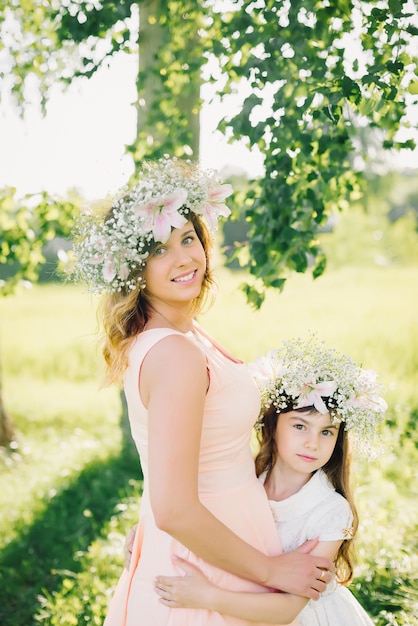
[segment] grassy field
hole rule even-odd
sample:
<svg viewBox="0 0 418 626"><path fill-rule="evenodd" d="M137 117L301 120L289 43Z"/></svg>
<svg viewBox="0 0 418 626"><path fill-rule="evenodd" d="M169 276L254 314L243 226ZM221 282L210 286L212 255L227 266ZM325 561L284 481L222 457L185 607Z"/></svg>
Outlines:
<svg viewBox="0 0 418 626"><path fill-rule="evenodd" d="M0 625L7 626L102 624L109 596L122 568L122 546L126 529L137 519L141 488L140 466L120 426L121 404L117 389L100 389L101 358L96 349L95 299L74 286L40 286L0 300L0 344L4 402L18 429L18 448L0 456ZM214 307L198 320L230 350L249 361L280 342L283 338L315 331L330 344L351 354L360 363L379 372L390 405L385 433L385 453L372 462L356 461L357 495L362 520L358 544L359 560L353 590L378 625L418 625L417 491L418 353L418 309L414 287L418 279L415 266L335 269L315 282L308 276L294 276L282 294L271 293L258 313L248 308L238 286L243 277L223 269L218 271L220 292Z"/></svg>

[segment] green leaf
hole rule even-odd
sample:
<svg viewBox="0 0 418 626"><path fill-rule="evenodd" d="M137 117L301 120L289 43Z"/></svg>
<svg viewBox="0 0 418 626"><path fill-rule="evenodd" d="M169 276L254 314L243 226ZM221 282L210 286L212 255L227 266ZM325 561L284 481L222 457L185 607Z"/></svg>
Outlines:
<svg viewBox="0 0 418 626"><path fill-rule="evenodd" d="M353 92L356 88L358 92L358 87L356 83L349 77L348 76L344 76L342 80L342 87L343 95L346 97L350 96L352 92Z"/></svg>
<svg viewBox="0 0 418 626"><path fill-rule="evenodd" d="M240 287L245 294L248 304L256 310L260 309L265 299L265 290L261 291L254 286L247 283L243 283Z"/></svg>
<svg viewBox="0 0 418 626"><path fill-rule="evenodd" d="M416 81L412 81L409 85L407 89L410 94L414 95L418 95L418 80Z"/></svg>
<svg viewBox="0 0 418 626"><path fill-rule="evenodd" d="M324 254L318 255L318 256L316 260L316 263L312 271L313 278L315 279L321 276L324 272L326 268L327 260Z"/></svg>
<svg viewBox="0 0 418 626"><path fill-rule="evenodd" d="M279 291L283 290L286 280L285 278L279 278L272 280L270 284L271 286L272 287L278 289Z"/></svg>
<svg viewBox="0 0 418 626"><path fill-rule="evenodd" d="M395 17L400 16L402 16L403 3L402 0L389 0L388 5L389 3L389 9L391 12Z"/></svg>

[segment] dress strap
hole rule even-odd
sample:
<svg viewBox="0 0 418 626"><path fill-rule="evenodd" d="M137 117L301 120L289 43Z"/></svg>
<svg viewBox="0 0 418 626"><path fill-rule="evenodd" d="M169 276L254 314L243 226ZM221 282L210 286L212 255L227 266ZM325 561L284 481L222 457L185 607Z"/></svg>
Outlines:
<svg viewBox="0 0 418 626"><path fill-rule="evenodd" d="M193 327L196 332L200 334L205 338L222 354L227 358L233 362L239 364L243 364L244 361L234 356L213 338L194 320L193 323Z"/></svg>

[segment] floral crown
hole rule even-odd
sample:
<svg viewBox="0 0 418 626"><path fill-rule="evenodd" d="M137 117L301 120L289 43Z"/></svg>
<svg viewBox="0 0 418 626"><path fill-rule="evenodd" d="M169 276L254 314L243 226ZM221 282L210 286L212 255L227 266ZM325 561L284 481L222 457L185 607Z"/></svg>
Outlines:
<svg viewBox="0 0 418 626"><path fill-rule="evenodd" d="M278 413L287 408L295 409L312 406L321 414L330 413L334 423L344 422L346 430L353 431L361 440L370 442L374 438L377 427L382 421L388 405L380 395L382 388L376 381L377 377L375 372L361 368L348 356L339 353L335 350L326 348L323 342L319 342L314 334L305 341L298 339L284 341L279 349L270 351L266 356L259 357L256 362L249 365L253 378L260 388L262 399L260 426L263 420L262 415L272 404Z"/></svg>
<svg viewBox="0 0 418 626"><path fill-rule="evenodd" d="M73 281L86 283L89 291L97 293L113 293L126 288L134 290L138 285L145 286L140 270L144 267L153 245L158 242L166 243L170 236L172 228L182 228L190 218L190 212L204 217L211 233L215 230L219 216L228 217L230 210L223 201L232 194L232 185L222 184L214 170L203 170L189 161L184 161L174 158L164 158L157 161L145 163L137 185L117 199L105 218L86 212L82 214L76 223L73 232L74 243L72 255L74 259L72 274Z"/></svg>

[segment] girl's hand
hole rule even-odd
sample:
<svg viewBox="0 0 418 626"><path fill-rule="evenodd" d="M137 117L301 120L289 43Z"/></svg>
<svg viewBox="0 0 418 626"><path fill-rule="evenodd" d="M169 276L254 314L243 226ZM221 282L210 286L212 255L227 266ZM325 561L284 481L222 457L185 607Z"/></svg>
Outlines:
<svg viewBox="0 0 418 626"><path fill-rule="evenodd" d="M171 608L198 608L211 609L211 601L213 586L197 567L181 558L175 556L173 558L176 564L185 572L184 576L171 577L169 576L158 576L154 581L154 587L160 598L161 603Z"/></svg>

